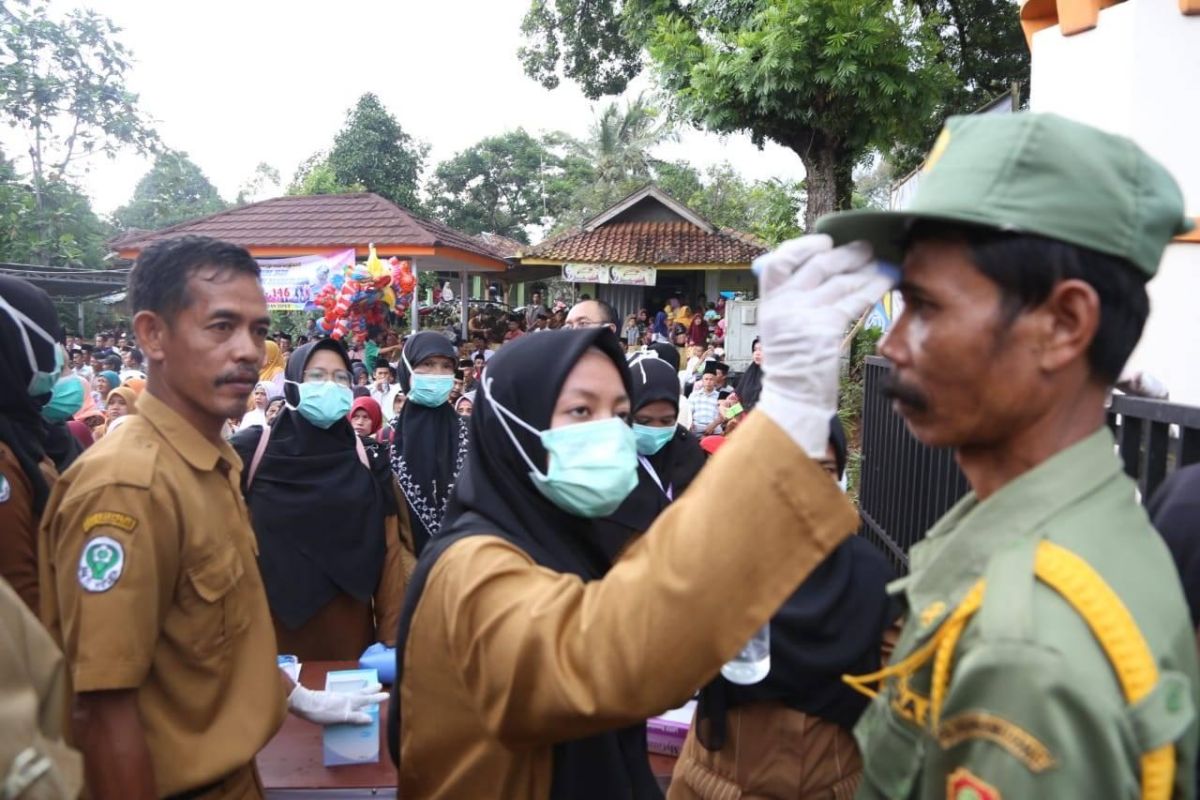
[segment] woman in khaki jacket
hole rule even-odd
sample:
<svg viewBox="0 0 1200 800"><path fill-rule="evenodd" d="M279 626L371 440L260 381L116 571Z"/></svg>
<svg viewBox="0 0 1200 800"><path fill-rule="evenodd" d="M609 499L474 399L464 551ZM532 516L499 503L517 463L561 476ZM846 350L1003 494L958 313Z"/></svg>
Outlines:
<svg viewBox="0 0 1200 800"><path fill-rule="evenodd" d="M423 798L646 798L660 796L645 752L645 718L681 703L714 675L828 553L858 526L854 510L809 454L823 454L836 386L838 344L845 326L886 288L862 247L831 249L828 237L811 237L784 247L765 269L759 318L766 348L787 355L768 378L762 403L732 441L646 533L611 563L593 539L593 520L611 513L636 484L636 447L628 427L630 381L621 344L607 328L553 331L507 343L487 367L471 422L472 447L441 530L424 551L413 576L401 620L391 742L398 754L400 794L408 800ZM718 523L733 492L746 509L740 530Z"/></svg>

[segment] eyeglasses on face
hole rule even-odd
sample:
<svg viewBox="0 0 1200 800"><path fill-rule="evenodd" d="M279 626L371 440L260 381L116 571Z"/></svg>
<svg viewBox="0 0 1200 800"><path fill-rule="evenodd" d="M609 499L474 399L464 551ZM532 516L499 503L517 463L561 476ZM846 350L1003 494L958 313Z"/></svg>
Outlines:
<svg viewBox="0 0 1200 800"><path fill-rule="evenodd" d="M336 370L331 373L325 369L319 368L313 368L305 371L303 375L304 382L320 382L332 380L335 384L345 387L351 387L353 382L353 377L350 372L343 370Z"/></svg>

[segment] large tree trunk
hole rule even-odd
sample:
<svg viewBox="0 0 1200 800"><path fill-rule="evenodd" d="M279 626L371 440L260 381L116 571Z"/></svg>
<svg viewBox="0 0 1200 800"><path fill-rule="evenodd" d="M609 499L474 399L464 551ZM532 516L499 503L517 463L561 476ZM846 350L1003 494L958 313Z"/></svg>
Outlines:
<svg viewBox="0 0 1200 800"><path fill-rule="evenodd" d="M817 133L801 147L792 146L803 162L806 170L806 205L804 227L806 232L813 232L818 218L831 212L851 208L853 185L852 172L854 164L854 156L836 142Z"/></svg>

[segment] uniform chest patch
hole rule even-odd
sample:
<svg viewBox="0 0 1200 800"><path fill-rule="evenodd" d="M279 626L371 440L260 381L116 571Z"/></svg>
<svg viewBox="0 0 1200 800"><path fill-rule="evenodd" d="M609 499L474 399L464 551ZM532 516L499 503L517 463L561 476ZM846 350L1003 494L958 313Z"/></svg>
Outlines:
<svg viewBox="0 0 1200 800"><path fill-rule="evenodd" d="M1001 793L994 787L984 781L964 767L960 767L950 774L947 779L947 800L1001 800Z"/></svg>
<svg viewBox="0 0 1200 800"><path fill-rule="evenodd" d="M97 536L86 543L82 552L78 569L78 577L81 587L88 592L97 593L104 592L111 588L120 579L124 565L124 554L122 545L112 538L105 536Z"/></svg>

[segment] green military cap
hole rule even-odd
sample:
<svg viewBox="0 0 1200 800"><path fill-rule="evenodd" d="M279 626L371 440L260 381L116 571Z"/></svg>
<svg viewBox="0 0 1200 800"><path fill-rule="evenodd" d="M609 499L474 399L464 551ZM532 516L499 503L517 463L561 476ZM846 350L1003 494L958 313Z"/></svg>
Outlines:
<svg viewBox="0 0 1200 800"><path fill-rule="evenodd" d="M1051 114L1020 113L1008 115L951 116L928 156L913 204L903 211L857 210L826 215L817 221L816 230L830 235L838 245L859 239L871 242L879 259L900 263L912 223L919 220L972 224L1013 232L1035 234L1124 258L1152 278L1170 238L1190 230L1193 223L1185 217L1181 190L1167 170L1129 139Z"/></svg>

